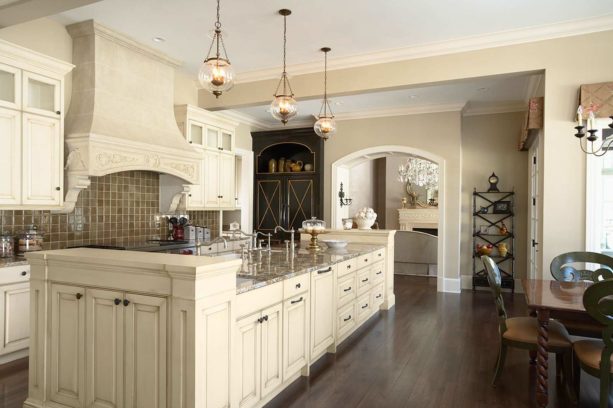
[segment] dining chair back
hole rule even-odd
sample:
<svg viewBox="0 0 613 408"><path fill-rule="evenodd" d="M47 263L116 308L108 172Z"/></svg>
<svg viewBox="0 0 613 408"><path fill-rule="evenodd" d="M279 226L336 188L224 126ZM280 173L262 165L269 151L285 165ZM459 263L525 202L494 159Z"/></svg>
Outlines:
<svg viewBox="0 0 613 408"><path fill-rule="evenodd" d="M600 358L600 368L599 372L600 382L600 396L601 406L607 406L608 403L611 372L611 356L613 352L613 280L606 280L595 283L586 289L583 296L583 303L586 310L590 316L605 326L602 331L602 339L604 344Z"/></svg>
<svg viewBox="0 0 613 408"><path fill-rule="evenodd" d="M483 255L481 259L484 265L487 275L487 279L496 305L499 321L500 333L504 333L507 329L506 324L507 315L502 294L501 285L502 279L500 269L494 260L488 256Z"/></svg>
<svg viewBox="0 0 613 408"><path fill-rule="evenodd" d="M553 259L550 265L550 271L555 280L560 281L575 282L585 280L596 282L613 278L613 258L604 254L592 252L568 252L557 256ZM570 264L587 264L598 264L600 267L596 269L578 269Z"/></svg>

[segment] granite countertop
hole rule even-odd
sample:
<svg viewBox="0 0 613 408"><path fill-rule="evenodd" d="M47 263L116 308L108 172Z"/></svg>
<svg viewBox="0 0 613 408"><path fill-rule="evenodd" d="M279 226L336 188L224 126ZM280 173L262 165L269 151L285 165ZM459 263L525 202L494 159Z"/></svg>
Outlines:
<svg viewBox="0 0 613 408"><path fill-rule="evenodd" d="M286 254L285 249L275 249L270 253L264 251L259 254L252 255L251 261L245 260L237 277L237 295L306 273L323 268L384 248L382 245L362 244L349 244L346 248L335 250L326 249L321 251L315 252L300 248L296 250L293 262Z"/></svg>
<svg viewBox="0 0 613 408"><path fill-rule="evenodd" d="M27 261L24 257L20 257L16 256L14 257L4 258L0 258L0 268L7 267L26 265L30 264Z"/></svg>

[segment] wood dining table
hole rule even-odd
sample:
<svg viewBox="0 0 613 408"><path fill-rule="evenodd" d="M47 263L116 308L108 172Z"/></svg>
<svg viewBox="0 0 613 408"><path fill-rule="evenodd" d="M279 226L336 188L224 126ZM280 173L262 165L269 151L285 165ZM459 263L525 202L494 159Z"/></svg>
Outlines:
<svg viewBox="0 0 613 408"><path fill-rule="evenodd" d="M548 406L548 361L549 355L547 346L548 340L548 326L550 318L581 324L594 325L599 324L589 316L583 305L583 293L593 283L584 281L576 282L561 282L553 280L522 279L522 283L528 308L536 313L538 321L538 339L536 365L536 400L537 406L543 408Z"/></svg>

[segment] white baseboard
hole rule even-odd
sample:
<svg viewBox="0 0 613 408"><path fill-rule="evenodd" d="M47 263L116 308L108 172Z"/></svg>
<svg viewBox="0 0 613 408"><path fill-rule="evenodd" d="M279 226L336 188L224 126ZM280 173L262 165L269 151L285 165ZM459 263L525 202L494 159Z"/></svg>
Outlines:
<svg viewBox="0 0 613 408"><path fill-rule="evenodd" d="M438 279L437 288L439 292L454 293L461 293L461 279L457 278L456 279L452 278L445 278L439 277Z"/></svg>

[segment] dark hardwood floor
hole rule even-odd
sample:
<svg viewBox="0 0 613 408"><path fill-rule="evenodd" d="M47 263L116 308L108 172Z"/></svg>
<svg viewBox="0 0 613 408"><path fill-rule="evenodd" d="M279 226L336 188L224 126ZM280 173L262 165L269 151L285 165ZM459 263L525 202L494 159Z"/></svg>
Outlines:
<svg viewBox="0 0 613 408"><path fill-rule="evenodd" d="M534 370L529 368L527 352L510 349L500 384L494 389L490 384L497 352L497 322L492 298L489 292L465 292L460 295L436 293L436 280L422 277L396 276L396 308L372 319L340 346L337 354L324 356L313 367L311 377L299 379L269 404L267 408L309 407L352 408L400 407L431 408L449 407L460 408L531 407L531 387ZM27 394L27 360L22 360L0 367L0 408L20 408ZM583 373L581 407L598 407L598 382ZM572 407L565 395L556 391L554 362L551 358L550 365L551 407ZM527 312L522 295L508 295L505 300L510 316L523 315Z"/></svg>

